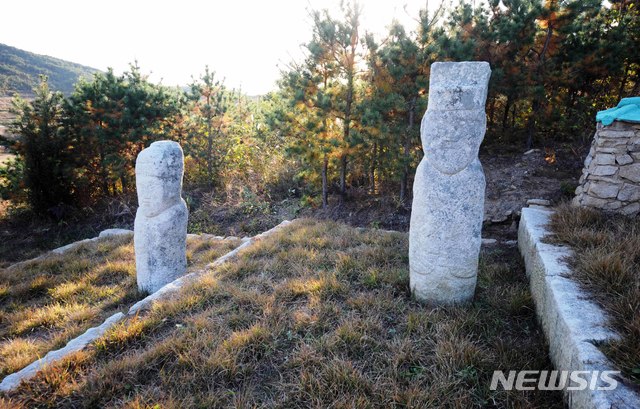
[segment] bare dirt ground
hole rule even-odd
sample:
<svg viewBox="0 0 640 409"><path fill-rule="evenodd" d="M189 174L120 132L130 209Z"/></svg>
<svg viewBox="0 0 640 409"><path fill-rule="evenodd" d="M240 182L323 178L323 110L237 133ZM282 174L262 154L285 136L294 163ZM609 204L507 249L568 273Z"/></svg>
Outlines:
<svg viewBox="0 0 640 409"><path fill-rule="evenodd" d="M567 148L560 150L533 150L521 155L485 155L481 158L485 172L487 183L487 188L485 202L485 220L498 220L509 214L518 212L526 203L527 199L539 198L556 202L566 196L572 196L582 169L583 157L581 152Z"/></svg>
<svg viewBox="0 0 640 409"><path fill-rule="evenodd" d="M547 199L553 204L572 197L582 169L582 164L588 149L565 147L554 150L537 149L521 154L484 152L480 156L487 183L485 199L485 216L483 237L510 240L515 239L520 211L526 204L528 199ZM353 197L340 205L337 198L332 198L336 204L327 209L302 211L305 216L336 220L357 226L374 227L404 231L408 231L411 211L409 206L400 206L388 197L369 198L363 201Z"/></svg>

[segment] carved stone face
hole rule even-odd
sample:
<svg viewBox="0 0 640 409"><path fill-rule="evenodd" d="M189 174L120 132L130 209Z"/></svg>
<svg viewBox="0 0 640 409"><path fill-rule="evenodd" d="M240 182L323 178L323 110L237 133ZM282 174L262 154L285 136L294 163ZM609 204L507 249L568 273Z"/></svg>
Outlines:
<svg viewBox="0 0 640 409"><path fill-rule="evenodd" d="M477 157L480 145L484 136L486 125L486 118L484 111L473 110L432 111L428 109L423 118L421 126L421 136L424 149L425 160L440 172L450 175L458 173L467 167Z"/></svg>
<svg viewBox="0 0 640 409"><path fill-rule="evenodd" d="M138 197L139 209L145 217L154 217L176 204L180 203L183 171L183 156L181 148L177 143L168 141L160 141L153 144L138 155L136 162L136 182Z"/></svg>
<svg viewBox="0 0 640 409"><path fill-rule="evenodd" d="M175 190L175 186L170 186L160 177L149 175L137 175L136 178L139 208L146 217L154 217L176 204L180 202L180 192Z"/></svg>

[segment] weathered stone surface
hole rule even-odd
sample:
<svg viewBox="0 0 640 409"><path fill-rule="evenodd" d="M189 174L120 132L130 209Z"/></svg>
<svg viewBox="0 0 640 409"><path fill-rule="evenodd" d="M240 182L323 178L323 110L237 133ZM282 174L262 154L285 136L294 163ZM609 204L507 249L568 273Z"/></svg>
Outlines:
<svg viewBox="0 0 640 409"><path fill-rule="evenodd" d="M293 222L285 220L275 227L252 238L243 238L242 242L239 246L207 265L204 269L187 274L165 285L159 290L134 304L129 310L127 315L132 316L140 313L151 308L154 303L160 300L164 300L171 296L176 294L188 284L196 281L216 267L221 265L236 257L238 253L257 242L282 229Z"/></svg>
<svg viewBox="0 0 640 409"><path fill-rule="evenodd" d="M110 317L100 326L88 329L85 333L68 342L66 346L60 349L48 352L44 357L36 361L19 371L5 377L0 385L0 391L7 392L17 388L21 382L31 379L41 370L46 366L54 363L64 358L70 354L84 349L87 345L100 337L110 328L124 317L124 313L120 312Z"/></svg>
<svg viewBox="0 0 640 409"><path fill-rule="evenodd" d="M630 164L634 162L634 160L630 155L626 154L616 155L616 163L618 163L620 165L625 165Z"/></svg>
<svg viewBox="0 0 640 409"><path fill-rule="evenodd" d="M640 152L640 143L631 143L633 144L629 144L627 148L629 152Z"/></svg>
<svg viewBox="0 0 640 409"><path fill-rule="evenodd" d="M510 217L505 214L501 214L503 215L497 215L490 220L492 224L498 224L506 222L509 218Z"/></svg>
<svg viewBox="0 0 640 409"><path fill-rule="evenodd" d="M588 193L600 198L606 199L607 198L616 198L620 189L620 185L603 182L593 182L589 184Z"/></svg>
<svg viewBox="0 0 640 409"><path fill-rule="evenodd" d="M152 293L185 274L187 265L186 258L186 243L188 211L185 203L181 196L184 163L182 149L178 143L170 141L161 141L153 143L139 154L136 163L136 179L139 207L135 217L134 237L138 290Z"/></svg>
<svg viewBox="0 0 640 409"><path fill-rule="evenodd" d="M577 196L582 194L584 190L582 186L580 184L575 190L575 195Z"/></svg>
<svg viewBox="0 0 640 409"><path fill-rule="evenodd" d="M602 208L605 210L610 210L614 211L619 209L622 207L622 203L616 200L614 200L609 202Z"/></svg>
<svg viewBox="0 0 640 409"><path fill-rule="evenodd" d="M82 245L91 243L99 239L97 238L92 238L90 239L86 239L74 242L58 248L51 250L51 254L61 255Z"/></svg>
<svg viewBox="0 0 640 409"><path fill-rule="evenodd" d="M583 195L581 202L582 205L590 207L602 208L609 203L609 200L605 199L598 198L587 195Z"/></svg>
<svg viewBox="0 0 640 409"><path fill-rule="evenodd" d="M640 203L635 202L637 203L632 203L628 205L621 208L620 208L619 212L626 215L630 216L637 215L640 211Z"/></svg>
<svg viewBox="0 0 640 409"><path fill-rule="evenodd" d="M528 205L548 206L552 205L550 204L552 203L548 200L544 199L528 199L526 203Z"/></svg>
<svg viewBox="0 0 640 409"><path fill-rule="evenodd" d="M626 146L622 145L613 148L609 148L599 147L598 148L596 153L600 153L621 154L626 154L627 150L626 151ZM595 152L594 154L590 154L591 156L595 155Z"/></svg>
<svg viewBox="0 0 640 409"><path fill-rule="evenodd" d="M627 146L627 140L623 138L621 138L611 139L601 138L599 142L599 147L606 148L616 148L620 147L620 149L625 149L623 148Z"/></svg>
<svg viewBox="0 0 640 409"><path fill-rule="evenodd" d="M100 232L98 238L114 237L132 235L134 231L126 229L121 229L115 228L117 229L107 229Z"/></svg>
<svg viewBox="0 0 640 409"><path fill-rule="evenodd" d="M410 264L410 287L417 299L430 304L451 304L471 301L475 291L483 215L485 184L484 174L478 158L478 151L486 129L485 101L491 71L487 62L468 62L454 63L432 63L428 107L421 124L421 136L425 154L416 172L410 228L409 260Z"/></svg>
<svg viewBox="0 0 640 409"><path fill-rule="evenodd" d="M603 130L599 132L599 136L603 138L632 138L636 135L635 134L633 130Z"/></svg>
<svg viewBox="0 0 640 409"><path fill-rule="evenodd" d="M595 166L591 172L593 175L600 176L609 176L613 175L617 172L618 168L619 167L613 166Z"/></svg>
<svg viewBox="0 0 640 409"><path fill-rule="evenodd" d="M620 177L630 180L637 183L640 182L640 163L636 163L638 164L634 164L620 167Z"/></svg>
<svg viewBox="0 0 640 409"><path fill-rule="evenodd" d="M615 155L603 153L596 156L594 162L598 165L615 165L616 159Z"/></svg>
<svg viewBox="0 0 640 409"><path fill-rule="evenodd" d="M610 176L600 176L590 175L589 180L589 181L585 183L585 190L588 190L588 184L599 181L608 183L617 184L621 183L621 180L616 176L618 175Z"/></svg>
<svg viewBox="0 0 640 409"><path fill-rule="evenodd" d="M589 175L588 171L585 169L582 174L579 180L579 184L583 184L586 180Z"/></svg>
<svg viewBox="0 0 640 409"><path fill-rule="evenodd" d="M620 190L617 197L620 200L625 202L640 201L640 186L635 185L631 184L625 184Z"/></svg>

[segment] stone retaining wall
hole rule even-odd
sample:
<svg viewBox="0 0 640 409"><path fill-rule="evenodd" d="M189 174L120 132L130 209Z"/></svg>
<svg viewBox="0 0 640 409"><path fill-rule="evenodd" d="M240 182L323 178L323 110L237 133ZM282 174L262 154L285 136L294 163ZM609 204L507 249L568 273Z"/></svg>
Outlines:
<svg viewBox="0 0 640 409"><path fill-rule="evenodd" d="M637 215L640 211L640 124L616 121L607 127L598 122L591 149L584 163L584 167L573 203L578 206L589 207L631 215Z"/></svg>

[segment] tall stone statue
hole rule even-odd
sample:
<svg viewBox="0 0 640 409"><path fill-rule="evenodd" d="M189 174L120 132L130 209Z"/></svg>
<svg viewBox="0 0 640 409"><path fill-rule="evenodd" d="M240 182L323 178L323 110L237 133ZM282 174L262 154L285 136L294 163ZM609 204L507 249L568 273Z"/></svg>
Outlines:
<svg viewBox="0 0 640 409"><path fill-rule="evenodd" d="M139 154L136 161L136 182L139 206L135 217L134 238L138 290L150 293L156 292L163 286L185 274L186 270L186 241L188 212L185 201L181 197L182 183L184 168L183 151L178 143L171 141L159 141L153 143Z"/></svg>
<svg viewBox="0 0 640 409"><path fill-rule="evenodd" d="M435 62L431 67L428 107L421 124L421 138L424 150L424 156L417 169L413 190L414 194L410 224L409 254L410 274L410 287L417 300L434 305L458 304L470 301L475 291L484 207L485 178L478 154L486 129L485 104L491 71L488 62Z"/></svg>

